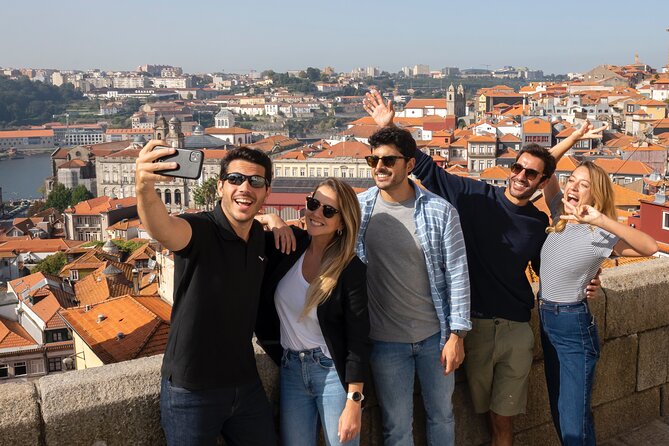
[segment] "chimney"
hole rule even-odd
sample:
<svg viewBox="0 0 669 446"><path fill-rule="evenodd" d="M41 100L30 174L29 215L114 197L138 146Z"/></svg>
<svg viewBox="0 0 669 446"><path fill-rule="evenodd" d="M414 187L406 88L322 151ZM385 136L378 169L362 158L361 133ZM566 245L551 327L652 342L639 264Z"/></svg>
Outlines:
<svg viewBox="0 0 669 446"><path fill-rule="evenodd" d="M135 295L139 295L139 273L137 269L133 267L132 274L133 292Z"/></svg>
<svg viewBox="0 0 669 446"><path fill-rule="evenodd" d="M105 320L107 318L105 314L100 313L97 317L97 322L98 324Z"/></svg>

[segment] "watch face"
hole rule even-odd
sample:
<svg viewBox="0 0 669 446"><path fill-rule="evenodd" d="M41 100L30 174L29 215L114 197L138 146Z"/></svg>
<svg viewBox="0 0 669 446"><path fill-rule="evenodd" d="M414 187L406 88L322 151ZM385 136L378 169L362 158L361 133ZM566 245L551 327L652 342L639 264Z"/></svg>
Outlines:
<svg viewBox="0 0 669 446"><path fill-rule="evenodd" d="M352 399L353 401L357 402L361 401L362 397L362 394L359 392L353 392Z"/></svg>

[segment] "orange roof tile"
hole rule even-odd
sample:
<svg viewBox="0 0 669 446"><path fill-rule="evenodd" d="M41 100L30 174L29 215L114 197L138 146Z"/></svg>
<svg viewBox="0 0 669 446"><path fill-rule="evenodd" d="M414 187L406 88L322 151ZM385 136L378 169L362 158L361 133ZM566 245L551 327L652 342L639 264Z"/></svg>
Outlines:
<svg viewBox="0 0 669 446"><path fill-rule="evenodd" d="M489 134L485 134L487 135L479 135L469 138L468 142L471 143L496 143L497 141L497 137Z"/></svg>
<svg viewBox="0 0 669 446"><path fill-rule="evenodd" d="M523 132L526 134L551 134L552 130L550 122L539 118L532 118L534 119L529 119L523 122Z"/></svg>
<svg viewBox="0 0 669 446"><path fill-rule="evenodd" d="M556 167L556 171L573 172L576 168L580 164L578 160L572 156L563 156L558 162Z"/></svg>
<svg viewBox="0 0 669 446"><path fill-rule="evenodd" d="M219 135L242 134L249 134L253 132L247 129L238 127L220 128L213 127L209 127L205 129L205 134L214 135Z"/></svg>
<svg viewBox="0 0 669 446"><path fill-rule="evenodd" d="M43 137L41 138L50 137L54 137L54 133L53 130L15 130L13 131L0 131L0 139L5 138L28 138Z"/></svg>
<svg viewBox="0 0 669 446"><path fill-rule="evenodd" d="M106 196L103 196L80 202L72 208L68 208L63 212L81 215L95 215L119 208L136 206L137 202L137 197L130 197L118 199L113 199Z"/></svg>
<svg viewBox="0 0 669 446"><path fill-rule="evenodd" d="M640 200L654 200L654 195L648 195L642 194L625 187L619 185L613 182L613 187L615 198L615 206L626 207L636 207L640 206Z"/></svg>
<svg viewBox="0 0 669 446"><path fill-rule="evenodd" d="M483 179L505 180L509 178L511 171L507 167L497 165L492 167L488 168L481 172L480 178Z"/></svg>
<svg viewBox="0 0 669 446"><path fill-rule="evenodd" d="M358 141L345 141L334 145L329 149L318 153L313 156L315 158L327 158L346 157L350 157L359 159L363 158L371 153L370 146Z"/></svg>
<svg viewBox="0 0 669 446"><path fill-rule="evenodd" d="M521 143L522 141L521 139L512 134L508 133L503 135L498 139L502 142L513 143Z"/></svg>
<svg viewBox="0 0 669 446"><path fill-rule="evenodd" d="M447 101L444 97L443 99L412 99L406 104L405 109L414 108L422 109L423 108L438 108L447 109Z"/></svg>
<svg viewBox="0 0 669 446"><path fill-rule="evenodd" d="M71 247L70 241L67 241L63 239L41 239L19 240L12 239L0 244L0 252L16 251L17 253L34 252L46 253L51 252L65 251Z"/></svg>
<svg viewBox="0 0 669 446"><path fill-rule="evenodd" d="M10 320L0 316L0 350L7 349L11 349L21 347L25 347L38 346L37 342L29 334L18 322Z"/></svg>
<svg viewBox="0 0 669 446"><path fill-rule="evenodd" d="M608 174L613 174L650 175L654 170L649 166L641 161L629 160L624 161L624 160L616 158L611 159L599 158L593 162L603 168Z"/></svg>
<svg viewBox="0 0 669 446"><path fill-rule="evenodd" d="M169 316L171 309L167 303L156 297L134 297L127 295L96 304L89 312L81 307L63 311L61 315L71 327L93 351L103 363L107 364L163 353L167 342L167 337L169 329ZM99 322L99 315L104 315L104 319ZM117 335L122 332L121 338Z"/></svg>
<svg viewBox="0 0 669 446"><path fill-rule="evenodd" d="M342 135L349 135L354 137L363 138L368 138L370 137L379 130L379 127L375 125L356 125L339 133Z"/></svg>

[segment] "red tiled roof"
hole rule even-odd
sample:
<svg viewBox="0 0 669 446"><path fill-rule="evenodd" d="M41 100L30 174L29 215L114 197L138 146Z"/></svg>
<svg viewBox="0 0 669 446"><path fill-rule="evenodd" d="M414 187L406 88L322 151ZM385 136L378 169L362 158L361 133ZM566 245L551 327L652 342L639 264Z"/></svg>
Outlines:
<svg viewBox="0 0 669 446"><path fill-rule="evenodd" d="M253 131L238 127L223 128L209 127L205 129L205 134L214 135L219 135L242 134L249 134Z"/></svg>
<svg viewBox="0 0 669 446"><path fill-rule="evenodd" d="M488 168L481 172L480 178L484 179L505 180L509 178L511 171L507 168L499 165Z"/></svg>
<svg viewBox="0 0 669 446"><path fill-rule="evenodd" d="M37 343L19 323L0 316L0 350L21 347L39 346Z"/></svg>
<svg viewBox="0 0 669 446"><path fill-rule="evenodd" d="M358 141L345 141L334 145L330 149L321 151L313 156L313 158L324 158L347 157L351 157L360 159L363 158L371 153L370 146Z"/></svg>
<svg viewBox="0 0 669 446"><path fill-rule="evenodd" d="M551 124L547 121L542 119L536 118L532 118L534 119L529 119L523 122L523 129L524 133L529 134L551 134Z"/></svg>
<svg viewBox="0 0 669 446"><path fill-rule="evenodd" d="M63 311L61 315L77 334L93 351L103 363L107 364L163 353L167 342L167 337L169 329L169 317L171 310L170 305L155 296L137 297L126 295L94 305L92 309L88 311L81 307ZM104 319L98 322L99 315L104 315ZM122 337L117 336L122 332Z"/></svg>
<svg viewBox="0 0 669 446"><path fill-rule="evenodd" d="M105 196L95 198L80 202L72 208L68 208L63 212L81 215L95 215L112 210L125 207L136 206L137 202L136 197L130 197L119 199L115 199Z"/></svg>
<svg viewBox="0 0 669 446"><path fill-rule="evenodd" d="M654 170L649 166L641 161L629 160L624 161L624 160L616 158L611 159L599 158L593 161L594 163L603 168L607 173L612 174L616 173L621 174L644 175L650 175Z"/></svg>
<svg viewBox="0 0 669 446"><path fill-rule="evenodd" d="M81 244L81 242L75 243L61 239L31 239L29 240L9 240L5 242L0 242L0 252L15 251L20 253L31 252L38 252L42 253L51 252L65 251L72 246Z"/></svg>
<svg viewBox="0 0 669 446"><path fill-rule="evenodd" d="M5 138L14 138L49 137L54 137L54 133L53 130L15 130L13 131L0 131L0 139Z"/></svg>

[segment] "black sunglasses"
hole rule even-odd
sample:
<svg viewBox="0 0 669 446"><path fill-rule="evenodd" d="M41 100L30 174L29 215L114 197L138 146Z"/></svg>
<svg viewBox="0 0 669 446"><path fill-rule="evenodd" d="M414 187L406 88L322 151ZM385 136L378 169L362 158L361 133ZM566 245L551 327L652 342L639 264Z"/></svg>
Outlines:
<svg viewBox="0 0 669 446"><path fill-rule="evenodd" d="M377 167L379 161L382 161L385 166L392 168L395 164L398 159L403 159L408 161L409 157L401 156L384 156L380 157L375 155L368 155L370 156L365 156L365 160L370 167L375 168Z"/></svg>
<svg viewBox="0 0 669 446"><path fill-rule="evenodd" d="M543 174L533 169L527 168L516 162L511 165L510 168L511 172L515 175L520 174L525 169L525 176L529 181L533 181L536 177L540 175L543 177Z"/></svg>
<svg viewBox="0 0 669 446"><path fill-rule="evenodd" d="M221 177L221 180L226 181L233 185L238 186L242 185L244 182L248 180L250 185L254 188L259 188L268 187L269 183L265 177L258 175L252 175L248 176L240 173L229 173Z"/></svg>
<svg viewBox="0 0 669 446"><path fill-rule="evenodd" d="M306 196L306 206L309 211L313 212L317 210L321 205L323 209L322 212L324 217L328 219L334 217L335 214L339 213L339 210L329 205L322 205L319 200L311 196Z"/></svg>

